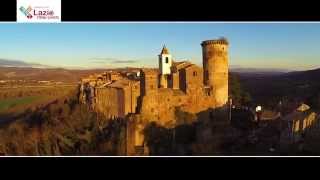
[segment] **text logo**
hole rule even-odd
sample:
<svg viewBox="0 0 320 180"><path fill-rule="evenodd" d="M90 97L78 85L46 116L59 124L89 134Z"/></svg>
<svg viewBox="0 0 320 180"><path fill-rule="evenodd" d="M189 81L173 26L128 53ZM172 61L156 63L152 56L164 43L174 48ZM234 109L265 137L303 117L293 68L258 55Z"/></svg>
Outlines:
<svg viewBox="0 0 320 180"><path fill-rule="evenodd" d="M61 0L17 0L17 21L20 22L61 22Z"/></svg>

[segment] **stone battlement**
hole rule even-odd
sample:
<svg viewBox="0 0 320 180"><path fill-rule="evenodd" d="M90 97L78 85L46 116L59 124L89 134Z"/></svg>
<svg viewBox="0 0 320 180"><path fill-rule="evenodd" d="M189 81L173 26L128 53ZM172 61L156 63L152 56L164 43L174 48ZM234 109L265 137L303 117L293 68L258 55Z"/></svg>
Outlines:
<svg viewBox="0 0 320 180"><path fill-rule="evenodd" d="M228 45L229 43L227 39L225 38L219 38L221 39L213 40L207 40L202 42L201 45L203 46L211 44L221 44Z"/></svg>

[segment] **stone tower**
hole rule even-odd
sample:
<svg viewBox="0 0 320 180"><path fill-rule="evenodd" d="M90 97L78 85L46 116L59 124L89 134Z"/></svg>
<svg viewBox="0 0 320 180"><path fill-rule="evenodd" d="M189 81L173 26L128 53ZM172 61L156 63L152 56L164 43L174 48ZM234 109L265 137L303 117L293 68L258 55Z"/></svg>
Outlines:
<svg viewBox="0 0 320 180"><path fill-rule="evenodd" d="M168 77L171 73L172 60L172 56L171 55L166 47L167 46L164 46L159 56L159 67L160 73L159 77L160 81L159 86L163 88L167 88L168 86Z"/></svg>
<svg viewBox="0 0 320 180"><path fill-rule="evenodd" d="M151 95L157 92L158 86L158 72L156 70L150 69L142 69L140 72L141 79L140 90L141 88L140 94L143 96L147 95Z"/></svg>
<svg viewBox="0 0 320 180"><path fill-rule="evenodd" d="M216 107L222 106L226 104L228 100L228 47L229 43L225 38L221 38L216 40L208 40L201 43L203 55L204 84L208 90L208 94L214 99L212 99Z"/></svg>
<svg viewBox="0 0 320 180"><path fill-rule="evenodd" d="M138 110L142 117L149 120L157 120L159 112L158 113L159 108L158 91L158 74L159 74L158 70L152 69L142 69L141 72L140 86L141 92L140 101L139 99L140 108L138 108Z"/></svg>

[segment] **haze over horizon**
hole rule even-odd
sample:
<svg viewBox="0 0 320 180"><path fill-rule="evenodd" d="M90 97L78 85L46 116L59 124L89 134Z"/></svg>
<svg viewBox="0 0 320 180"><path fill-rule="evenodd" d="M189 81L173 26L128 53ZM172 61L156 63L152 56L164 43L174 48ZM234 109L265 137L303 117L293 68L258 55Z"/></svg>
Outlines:
<svg viewBox="0 0 320 180"><path fill-rule="evenodd" d="M130 67L158 67L158 56L164 43L176 60L189 60L198 65L202 65L202 52L200 44L203 40L215 39L221 37L226 37L229 41L230 66L246 68L263 68L297 70L304 70L320 68L320 23L196 23L71 23L49 24L23 24L1 23L0 28L1 39L0 48L0 59L11 60L18 60L34 64L39 64L47 66L70 68L103 68Z"/></svg>

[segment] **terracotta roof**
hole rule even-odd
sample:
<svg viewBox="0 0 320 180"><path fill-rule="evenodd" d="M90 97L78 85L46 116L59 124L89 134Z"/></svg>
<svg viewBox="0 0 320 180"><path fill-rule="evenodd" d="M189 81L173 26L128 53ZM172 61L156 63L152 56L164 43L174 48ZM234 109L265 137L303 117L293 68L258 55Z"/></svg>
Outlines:
<svg viewBox="0 0 320 180"><path fill-rule="evenodd" d="M302 112L310 109L310 107L309 106L305 104L301 104L297 109L297 111L301 111Z"/></svg>
<svg viewBox="0 0 320 180"><path fill-rule="evenodd" d="M159 69L155 68L142 68L140 72L143 71L141 72L148 73L159 73Z"/></svg>
<svg viewBox="0 0 320 180"><path fill-rule="evenodd" d="M308 110L304 111L295 111L287 115L282 119L285 121L301 120L302 120L309 116L310 114L315 113L311 110Z"/></svg>
<svg viewBox="0 0 320 180"><path fill-rule="evenodd" d="M118 80L106 86L108 87L119 88L123 88L127 86L129 86L130 80L124 79L120 79L122 80Z"/></svg>
<svg viewBox="0 0 320 180"><path fill-rule="evenodd" d="M202 68L200 67L195 64L190 64L188 65L182 68L185 68L183 69L194 68Z"/></svg>
<svg viewBox="0 0 320 180"><path fill-rule="evenodd" d="M192 64L191 62L187 61L183 61L179 62L174 62L172 66L178 70L186 67Z"/></svg>

